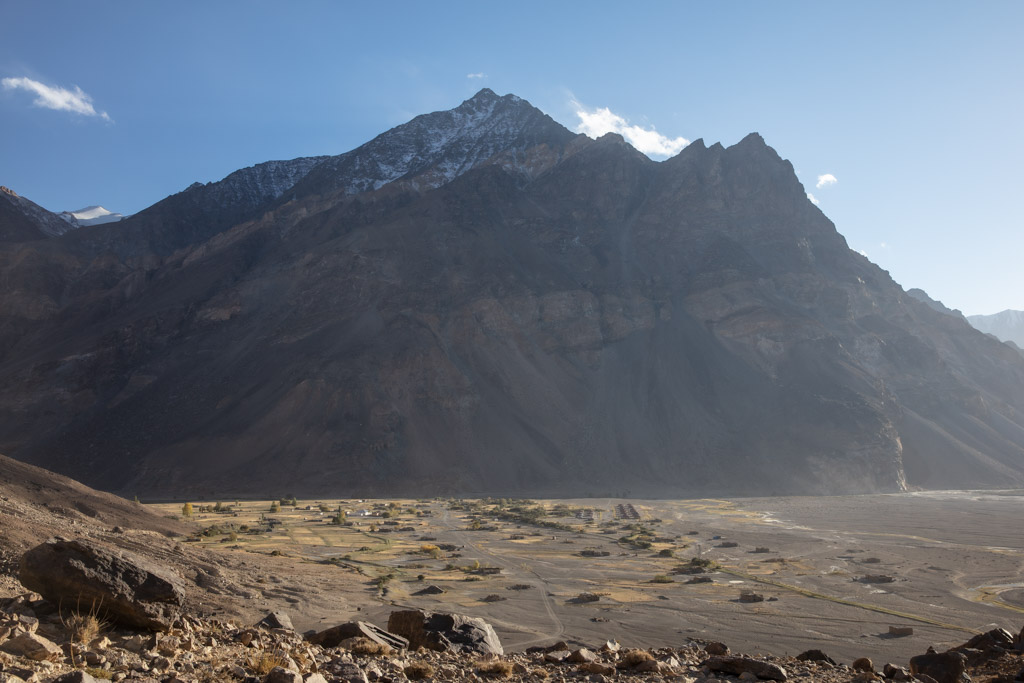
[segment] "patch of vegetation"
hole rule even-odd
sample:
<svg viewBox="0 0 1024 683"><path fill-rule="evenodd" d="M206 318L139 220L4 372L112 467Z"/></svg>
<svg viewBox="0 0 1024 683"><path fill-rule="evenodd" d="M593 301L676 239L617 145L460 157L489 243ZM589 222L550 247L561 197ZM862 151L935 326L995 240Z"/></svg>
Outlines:
<svg viewBox="0 0 1024 683"><path fill-rule="evenodd" d="M660 584L670 583L674 583L674 580L670 577L666 575L657 575L652 578L650 582Z"/></svg>

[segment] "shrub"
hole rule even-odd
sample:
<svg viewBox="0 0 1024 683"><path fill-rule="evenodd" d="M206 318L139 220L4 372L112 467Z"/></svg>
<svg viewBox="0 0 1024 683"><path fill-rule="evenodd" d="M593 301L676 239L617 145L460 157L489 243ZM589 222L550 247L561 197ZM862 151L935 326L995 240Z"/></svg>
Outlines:
<svg viewBox="0 0 1024 683"><path fill-rule="evenodd" d="M193 513L193 505L189 502L185 502L182 507L182 517L191 517Z"/></svg>
<svg viewBox="0 0 1024 683"><path fill-rule="evenodd" d="M656 575L651 579L651 583L665 584L666 583L674 583L673 579L666 575Z"/></svg>

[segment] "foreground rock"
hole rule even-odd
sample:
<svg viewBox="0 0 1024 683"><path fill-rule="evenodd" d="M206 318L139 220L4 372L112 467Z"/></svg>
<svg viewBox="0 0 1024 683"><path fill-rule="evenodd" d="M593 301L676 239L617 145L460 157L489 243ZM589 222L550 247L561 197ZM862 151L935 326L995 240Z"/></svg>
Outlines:
<svg viewBox="0 0 1024 683"><path fill-rule="evenodd" d="M24 586L39 593L50 602L65 610L96 612L100 617L129 626L166 632L178 614L183 600L183 593L178 579L151 563L126 551L111 551L84 540L67 541L62 540L44 543L22 555L19 577Z"/></svg>
<svg viewBox="0 0 1024 683"><path fill-rule="evenodd" d="M376 643L397 650L407 649L410 643L406 638L384 630L371 623L360 621L354 621L341 624L307 637L307 642L327 648L336 647L350 638L366 638Z"/></svg>
<svg viewBox="0 0 1024 683"><path fill-rule="evenodd" d="M481 619L452 614L426 612L419 610L395 611L389 617L387 630L406 639L411 648L425 647L432 650L444 652L451 651L484 654L505 654L500 641L490 624Z"/></svg>
<svg viewBox="0 0 1024 683"><path fill-rule="evenodd" d="M938 683L965 683L971 680L965 676L967 657L959 652L946 652L944 653L929 653L913 657L910 661L910 671L914 676L924 675L929 676Z"/></svg>
<svg viewBox="0 0 1024 683"><path fill-rule="evenodd" d="M752 674L760 679L787 681L787 672L781 667L772 663L748 657L734 656L714 656L705 661L704 666L713 671L731 674L739 676L745 673Z"/></svg>

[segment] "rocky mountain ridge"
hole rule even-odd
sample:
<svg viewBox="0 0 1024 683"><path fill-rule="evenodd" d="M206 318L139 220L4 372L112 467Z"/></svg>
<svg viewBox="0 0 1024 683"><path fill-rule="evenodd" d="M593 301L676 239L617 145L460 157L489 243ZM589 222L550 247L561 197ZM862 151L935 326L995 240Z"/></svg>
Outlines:
<svg viewBox="0 0 1024 683"><path fill-rule="evenodd" d="M833 493L1024 484L1024 362L1013 350L911 297L869 260L851 251L830 221L810 203L791 166L754 133L730 148L696 141L667 162L655 163L612 134L595 141L570 133L521 99L485 91L451 111L421 116L349 153L279 173L273 192L236 192L219 183L182 192L120 223L0 251L9 282L0 327L0 446L22 457L115 490L221 495L283 486L299 491L574 494L621 492ZM205 193L223 193L240 201L205 201Z"/></svg>

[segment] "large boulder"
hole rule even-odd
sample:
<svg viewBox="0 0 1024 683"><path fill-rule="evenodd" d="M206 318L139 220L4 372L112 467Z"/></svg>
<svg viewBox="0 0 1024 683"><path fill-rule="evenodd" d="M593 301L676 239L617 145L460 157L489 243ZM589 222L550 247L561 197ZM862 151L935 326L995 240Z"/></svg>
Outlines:
<svg viewBox="0 0 1024 683"><path fill-rule="evenodd" d="M393 611L389 617L387 630L408 640L411 650L422 646L437 651L449 651L500 655L504 654L500 641L492 626L483 619L444 613L431 613L418 610Z"/></svg>
<svg viewBox="0 0 1024 683"><path fill-rule="evenodd" d="M916 656L910 659L910 672L915 675L928 675L938 683L969 683L971 679L966 673L967 656L960 652L951 651L942 653L928 653Z"/></svg>
<svg viewBox="0 0 1024 683"><path fill-rule="evenodd" d="M326 648L336 647L345 640L352 638L362 637L397 650L407 649L409 641L403 637L384 630L371 623L360 621L354 621L341 624L312 635L307 636L306 640L311 643Z"/></svg>
<svg viewBox="0 0 1024 683"><path fill-rule="evenodd" d="M168 629L178 614L184 598L179 580L158 566L127 551L107 549L85 540L57 540L41 544L25 553L21 559L19 578L24 586L39 593L49 601L65 610L94 611L101 618L128 626L163 631Z"/></svg>

